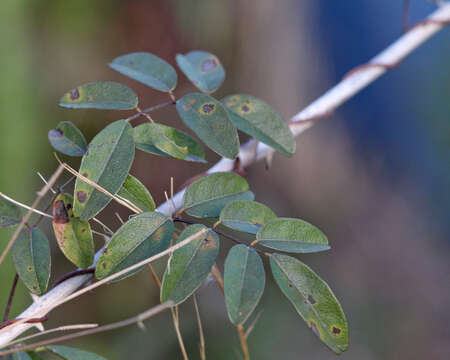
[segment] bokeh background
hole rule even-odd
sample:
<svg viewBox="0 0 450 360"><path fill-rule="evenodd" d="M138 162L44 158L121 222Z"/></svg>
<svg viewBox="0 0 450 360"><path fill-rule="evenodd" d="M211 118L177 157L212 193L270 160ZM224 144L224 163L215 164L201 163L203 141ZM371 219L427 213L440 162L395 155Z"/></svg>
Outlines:
<svg viewBox="0 0 450 360"><path fill-rule="evenodd" d="M343 306L350 326L350 348L342 357L346 359L450 359L450 267L449 263L450 157L450 28L425 44L402 64L341 107L336 113L299 137L296 155L289 159L277 154L269 171L260 163L248 169L248 180L260 201L269 205L281 216L300 217L318 226L329 236L332 251L300 257L330 284ZM143 108L166 100L166 96L111 71L106 64L115 57L128 52L150 51L174 64L174 54L200 48L217 54L227 70L227 79L217 96L238 92L249 93L270 102L287 120L339 80L352 67L368 60L402 34L402 1L257 0L177 0L165 1L121 0L1 0L0 5L0 169L0 191L29 204L42 184L35 172L49 177L57 165L46 135L59 121L72 120L90 140L102 127L128 113L60 109L56 102L65 91L88 81L113 80L127 84L139 94ZM254 359L330 359L334 357L309 330L277 288L269 274L265 293L258 309L262 314L248 342ZM157 303L158 292L148 273L143 272L127 281L98 289L52 312L46 328L69 323L91 322L106 323L127 318ZM113 359L181 359L169 314L162 314L148 321L146 331L133 327L75 341L69 343ZM212 282L199 291L200 310L206 335L207 358L212 359L240 359L240 349L234 328L229 324L220 291ZM163 159L138 152L132 172L144 182L158 202L163 201L163 191L168 189L171 175L177 186L208 167ZM192 301L187 301L181 308L182 331L191 359L198 359L198 334ZM14 273L10 258L0 270L0 309L4 309ZM425 0L411 0L411 21L420 20L436 7ZM54 249L52 280L71 269L70 264ZM156 120L183 128L173 108L154 113ZM31 302L21 283L11 311L14 316ZM101 218L113 228L120 226L113 212L128 213L111 205ZM195 90L181 74L176 96ZM4 247L12 231L0 231L0 249ZM230 244L224 239L219 265ZM207 157L213 164L218 158L210 152ZM49 222L42 222L51 235Z"/></svg>

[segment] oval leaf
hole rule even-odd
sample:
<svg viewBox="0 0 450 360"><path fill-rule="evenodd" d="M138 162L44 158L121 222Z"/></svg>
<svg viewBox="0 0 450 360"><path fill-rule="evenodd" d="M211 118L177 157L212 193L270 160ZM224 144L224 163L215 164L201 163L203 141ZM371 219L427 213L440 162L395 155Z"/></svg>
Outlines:
<svg viewBox="0 0 450 360"><path fill-rule="evenodd" d="M107 360L105 358L93 353L78 349L65 346L51 345L45 347L46 349L51 352L66 360Z"/></svg>
<svg viewBox="0 0 450 360"><path fill-rule="evenodd" d="M22 219L22 213L20 207L13 203L7 200L0 196L0 228L4 228L15 225L20 223Z"/></svg>
<svg viewBox="0 0 450 360"><path fill-rule="evenodd" d="M281 290L294 306L297 311L312 330L328 347L338 354L344 351L348 348L348 327L346 318L338 301L327 284L320 278L307 266L295 258L279 254L273 254L270 258L271 269L274 277Z"/></svg>
<svg viewBox="0 0 450 360"><path fill-rule="evenodd" d="M227 111L220 102L209 96L198 93L192 93L184 96L176 102L176 107L178 112L185 124L197 134L200 139L204 142L214 151L220 155L227 158L232 159L236 158L239 152L239 140L236 128L230 119Z"/></svg>
<svg viewBox="0 0 450 360"><path fill-rule="evenodd" d="M115 58L109 65L111 68L131 78L157 90L165 92L171 91L175 88L177 81L177 74L174 68L164 60L150 53L142 52L138 52L134 53L128 54Z"/></svg>
<svg viewBox="0 0 450 360"><path fill-rule="evenodd" d="M134 141L132 135L132 128L130 124L124 120L119 120L109 125L94 137L89 146L88 152L83 156L79 172L86 177L111 193L115 194L123 184L129 172L134 158L135 150ZM111 198L86 183L77 177L75 188L74 215L82 220L88 220L93 217L105 207L110 202Z"/></svg>
<svg viewBox="0 0 450 360"><path fill-rule="evenodd" d="M72 123L68 121L64 121L59 123L56 129L49 131L48 136L49 141L54 149L63 154L70 156L83 156L86 152L87 148L87 144L85 139L83 135L79 129Z"/></svg>
<svg viewBox="0 0 450 360"><path fill-rule="evenodd" d="M162 124L146 123L134 128L134 136L136 147L140 150L162 156L185 160L189 161L206 162L203 149L199 143L189 135L177 129Z"/></svg>
<svg viewBox="0 0 450 360"><path fill-rule="evenodd" d="M230 202L237 200L254 200L254 195L249 189L247 181L238 175L233 173L215 173L201 178L195 181L186 189L183 200L183 207L188 214L194 217L200 218L213 217L218 217L223 208Z"/></svg>
<svg viewBox="0 0 450 360"><path fill-rule="evenodd" d="M88 221L83 221L73 216L73 197L67 194L59 194L56 198L53 204L53 227L56 239L59 247L67 259L80 268L86 268L93 264L95 252L93 238L90 225Z"/></svg>
<svg viewBox="0 0 450 360"><path fill-rule="evenodd" d="M264 290L265 284L265 273L263 264L261 259L255 250L245 245L235 245L229 252L225 263L224 280L224 287L225 299L228 315L233 324L240 324L244 323L254 310L259 302Z"/></svg>
<svg viewBox="0 0 450 360"><path fill-rule="evenodd" d="M128 175L124 183L121 188L117 194L118 195L130 201L144 212L149 211L155 211L155 204L153 199L150 193L147 189L138 179L131 175Z"/></svg>
<svg viewBox="0 0 450 360"><path fill-rule="evenodd" d="M94 82L78 86L78 87L67 92L60 100L59 106L70 108L89 108L115 110L123 110L134 109L138 103L137 95L130 89L124 85L114 82Z"/></svg>
<svg viewBox="0 0 450 360"><path fill-rule="evenodd" d="M323 251L330 249L326 236L318 229L314 226L300 219L284 218L278 218L270 221L261 228L256 235L256 238L259 244L276 250L295 253L307 253Z"/></svg>
<svg viewBox="0 0 450 360"><path fill-rule="evenodd" d="M223 208L220 214L220 220L222 224L232 229L249 233L256 234L263 225L270 220L276 217L275 213L268 207L260 203L252 201L233 201Z"/></svg>
<svg viewBox="0 0 450 360"><path fill-rule="evenodd" d="M50 275L50 268L51 258L48 240L44 233L36 227L31 229L23 229L19 235L12 248L12 257L17 273L30 292L40 295L46 291Z"/></svg>
<svg viewBox="0 0 450 360"><path fill-rule="evenodd" d="M230 117L232 121L237 128L258 140L268 145L282 153L289 156L295 153L296 147L295 138L283 118L278 114L266 103L249 95L239 94L225 97L222 101L226 107L230 112Z"/></svg>
<svg viewBox="0 0 450 360"><path fill-rule="evenodd" d="M96 267L95 275L99 280L139 262L164 250L167 248L173 235L174 229L173 222L167 217L157 212L146 212L132 218L119 228L105 247ZM114 282L127 277L141 270L140 268L122 276Z"/></svg>
<svg viewBox="0 0 450 360"><path fill-rule="evenodd" d="M178 65L182 71L195 86L203 92L207 93L211 93L218 89L225 79L225 71L219 60L215 55L202 51L192 51L184 55L179 54L175 57Z"/></svg>
<svg viewBox="0 0 450 360"><path fill-rule="evenodd" d="M183 302L203 284L207 277L216 259L219 249L219 239L216 233L211 230L184 246L174 251L164 274L161 290L161 303L171 299L176 306ZM187 227L179 236L177 243L182 241L207 227L198 223Z"/></svg>

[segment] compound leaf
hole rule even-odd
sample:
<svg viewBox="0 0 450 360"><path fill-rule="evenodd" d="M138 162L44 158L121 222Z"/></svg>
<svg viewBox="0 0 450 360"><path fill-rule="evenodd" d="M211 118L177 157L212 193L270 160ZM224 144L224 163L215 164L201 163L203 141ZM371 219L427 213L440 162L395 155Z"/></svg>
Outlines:
<svg viewBox="0 0 450 360"><path fill-rule="evenodd" d="M256 238L259 244L276 250L295 253L307 253L323 251L330 249L326 236L316 227L300 219L284 218L277 218L268 222L260 229L256 235Z"/></svg>
<svg viewBox="0 0 450 360"><path fill-rule="evenodd" d="M130 89L124 85L114 82L93 82L76 87L65 94L64 94L60 101L59 105L67 108L89 108L115 110L125 110L134 109L138 103L137 95Z"/></svg>
<svg viewBox="0 0 450 360"><path fill-rule="evenodd" d="M177 74L174 68L164 60L150 53L142 52L137 52L120 56L115 59L108 65L113 69L131 78L157 90L165 92L173 91L177 83Z"/></svg>
<svg viewBox="0 0 450 360"><path fill-rule="evenodd" d="M214 55L204 51L192 51L184 55L179 54L175 57L178 65L182 71L195 86L203 92L207 93L211 93L218 89L225 79L225 71L218 58Z"/></svg>
<svg viewBox="0 0 450 360"><path fill-rule="evenodd" d="M210 230L179 249L175 250L171 258L164 274L161 290L161 303L171 299L177 305L183 302L203 284L207 277L216 259L219 249L219 239L216 233ZM198 224L188 226L180 235L176 243L182 241L206 228L204 225Z"/></svg>
<svg viewBox="0 0 450 360"><path fill-rule="evenodd" d="M96 278L100 280L110 275L137 263L166 249L168 246L173 235L174 229L173 223L171 219L157 212L147 212L133 217L120 227L105 247L98 261L95 272ZM141 270L137 269L126 274L115 281L129 276Z"/></svg>
<svg viewBox="0 0 450 360"><path fill-rule="evenodd" d="M281 290L294 306L297 311L312 330L331 350L338 354L344 352L348 347L348 327L346 318L338 301L328 285L307 266L298 260L289 256L278 254L273 254L270 258L270 262L273 275Z"/></svg>
<svg viewBox="0 0 450 360"><path fill-rule="evenodd" d="M186 190L183 200L183 207L188 214L194 217L200 218L213 217L218 217L222 209L230 202L237 200L254 200L254 194L249 189L247 181L238 175L233 173L214 173L201 178L193 182Z"/></svg>
<svg viewBox="0 0 450 360"><path fill-rule="evenodd" d="M30 292L40 295L46 291L50 275L50 267L51 259L49 243L45 234L37 228L30 229L26 228L21 231L17 239L14 243L11 251L13 260L17 273Z"/></svg>
<svg viewBox="0 0 450 360"><path fill-rule="evenodd" d="M22 213L20 207L13 203L7 200L0 196L0 228L4 228L6 227L13 226L20 223L22 219Z"/></svg>
<svg viewBox="0 0 450 360"><path fill-rule="evenodd" d="M223 208L220 214L220 220L222 224L232 229L249 233L256 234L263 225L270 220L276 217L275 213L268 207L260 203L252 201L233 201Z"/></svg>
<svg viewBox="0 0 450 360"><path fill-rule="evenodd" d="M227 158L232 159L236 158L239 152L239 140L237 130L230 119L228 112L220 102L209 96L198 93L190 93L177 100L176 106L178 113L186 125L198 135L198 137L214 151L220 155Z"/></svg>
<svg viewBox="0 0 450 360"><path fill-rule="evenodd" d="M206 162L203 149L197 141L189 135L177 129L162 124L146 123L134 128L134 137L137 149L147 152L166 157L190 161L202 162Z"/></svg>
<svg viewBox="0 0 450 360"><path fill-rule="evenodd" d="M57 355L65 360L107 360L105 358L93 353L78 349L65 346L54 345L45 346L47 350Z"/></svg>
<svg viewBox="0 0 450 360"><path fill-rule="evenodd" d="M228 315L233 324L240 324L244 323L256 307L263 293L265 285L265 273L263 264L261 259L255 250L245 245L241 244L231 248L226 259L224 275L224 287L225 299Z"/></svg>
<svg viewBox="0 0 450 360"><path fill-rule="evenodd" d="M120 189L128 174L134 158L135 148L132 132L132 128L130 124L124 120L119 120L109 125L94 137L89 146L88 152L83 156L79 172L90 180L97 184L111 193L114 194ZM97 214L110 202L111 198L106 195L77 177L75 188L74 215L82 220L88 220Z"/></svg>
<svg viewBox="0 0 450 360"><path fill-rule="evenodd" d="M71 195L67 194L59 194L56 198L53 204L53 227L56 239L59 247L67 259L80 268L86 268L93 264L95 252L93 238L90 225L88 221L83 221L73 216L73 199Z"/></svg>
<svg viewBox="0 0 450 360"><path fill-rule="evenodd" d="M148 211L154 211L156 206L152 197L148 190L138 179L133 176L129 174L121 188L117 194L118 195L128 200L135 205L145 212Z"/></svg>
<svg viewBox="0 0 450 360"><path fill-rule="evenodd" d="M82 156L86 153L87 147L87 143L83 135L79 129L72 123L68 121L64 121L59 123L55 130L49 130L48 137L49 141L55 150L63 154L70 156Z"/></svg>

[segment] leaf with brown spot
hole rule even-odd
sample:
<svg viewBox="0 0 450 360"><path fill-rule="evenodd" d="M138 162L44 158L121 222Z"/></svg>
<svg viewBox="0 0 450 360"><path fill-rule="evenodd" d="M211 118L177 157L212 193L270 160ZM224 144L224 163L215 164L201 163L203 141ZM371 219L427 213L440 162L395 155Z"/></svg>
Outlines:
<svg viewBox="0 0 450 360"><path fill-rule="evenodd" d="M47 238L43 232L37 228L29 229L25 228L20 233L11 250L12 257L17 273L25 285L33 294L40 295L46 291L50 275L50 266L51 260L49 243Z"/></svg>
<svg viewBox="0 0 450 360"><path fill-rule="evenodd" d="M216 233L210 230L184 246L174 251L163 277L160 297L162 302L172 300L176 306L183 302L203 284L207 277L215 261L219 251L219 239ZM206 226L199 224L189 226L182 232L177 240L178 243L197 233L206 228Z"/></svg>
<svg viewBox="0 0 450 360"><path fill-rule="evenodd" d="M92 82L80 86L67 92L60 100L59 106L78 109L87 108L115 110L127 110L134 109L138 104L138 99L136 94L130 89L124 85L114 82Z"/></svg>
<svg viewBox="0 0 450 360"><path fill-rule="evenodd" d="M231 120L238 129L248 134L258 140L266 144L285 155L290 156L295 153L296 147L295 138L284 119L271 107L261 100L251 96L242 94L237 94L228 96L221 100L222 102L229 111Z"/></svg>
<svg viewBox="0 0 450 360"><path fill-rule="evenodd" d="M131 126L126 120L119 120L109 125L96 135L89 145L89 151L83 156L79 172L87 175L86 177L114 195L121 187L126 179L132 164L135 153L135 146ZM79 178L77 178L74 192L75 196L74 207L74 215L84 221L87 221L96 215L111 201L110 197L96 189Z"/></svg>
<svg viewBox="0 0 450 360"><path fill-rule="evenodd" d="M278 254L273 254L270 258L270 263L273 275L277 283L281 290L291 302L297 311L312 330L330 349L339 354L348 349L348 326L347 321L340 304L327 284L307 266L298 260L289 256Z"/></svg>
<svg viewBox="0 0 450 360"><path fill-rule="evenodd" d="M195 86L203 92L208 93L212 93L218 89L225 79L225 70L216 56L210 53L203 51L192 51L184 55L179 54L175 57L178 65L182 71Z"/></svg>
<svg viewBox="0 0 450 360"><path fill-rule="evenodd" d="M96 278L100 280L110 275L137 263L162 251L168 247L174 232L174 227L171 219L157 212L146 212L133 217L120 227L108 243L98 261L95 272ZM125 275L113 281L118 281L135 273L142 269L142 267Z"/></svg>
<svg viewBox="0 0 450 360"><path fill-rule="evenodd" d="M83 221L73 216L73 198L68 194L59 194L56 198L53 204L53 227L56 239L59 247L67 259L80 268L86 268L92 265L95 251L92 232L88 221Z"/></svg>
<svg viewBox="0 0 450 360"><path fill-rule="evenodd" d="M220 155L227 158L232 159L236 158L239 152L239 140L236 128L231 121L227 111L221 103L209 96L198 93L192 93L184 96L177 101L176 107L179 114L182 119L187 126L196 133L199 138L214 151Z"/></svg>

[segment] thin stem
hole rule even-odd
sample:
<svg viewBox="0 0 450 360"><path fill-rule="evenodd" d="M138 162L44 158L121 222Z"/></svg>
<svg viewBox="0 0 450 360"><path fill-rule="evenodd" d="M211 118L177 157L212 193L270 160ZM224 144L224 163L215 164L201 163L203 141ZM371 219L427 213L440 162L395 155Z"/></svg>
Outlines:
<svg viewBox="0 0 450 360"><path fill-rule="evenodd" d="M177 335L178 342L182 353L185 360L188 360L188 358L184 343L181 332L179 326L178 306L177 308L176 306L174 310L173 306L170 310L174 325L175 330ZM162 284L158 276L155 271L151 265L152 264L148 264L147 266L153 278L159 289L161 289Z"/></svg>
<svg viewBox="0 0 450 360"><path fill-rule="evenodd" d="M126 119L127 121L131 121L140 117L141 116L145 116L145 114L149 113L156 110L172 104L175 104L174 101L169 101L162 103L145 109L131 116Z"/></svg>
<svg viewBox="0 0 450 360"><path fill-rule="evenodd" d="M63 275L55 281L52 287L53 288L63 282L75 276L77 276L91 273L95 273L95 266L94 268L82 269L78 269L71 272L67 273Z"/></svg>
<svg viewBox="0 0 450 360"><path fill-rule="evenodd" d="M14 344L23 342L27 340L45 335L56 332L62 331L66 331L77 330L94 328L98 327L98 324L93 323L91 324L85 324L67 325L47 330L42 331L25 337L20 338L5 345L5 347L8 347Z"/></svg>
<svg viewBox="0 0 450 360"><path fill-rule="evenodd" d="M250 360L250 356L247 343L246 336L244 328L242 324L238 324L236 327L237 327L237 329L244 357L245 360Z"/></svg>
<svg viewBox="0 0 450 360"><path fill-rule="evenodd" d="M13 245L23 228L30 218L32 213L36 209L40 202L42 198L43 198L50 188L57 180L65 168L61 164L51 177L48 182L38 193L36 198L31 207L17 228L0 257L0 264L3 262L7 254Z"/></svg>
<svg viewBox="0 0 450 360"><path fill-rule="evenodd" d="M154 316L163 311L171 307L174 304L170 301L166 302L151 308L144 312L138 315L125 320L106 325L59 337L11 349L4 351L0 351L0 356L3 356L21 351L31 350L36 348L71 340L73 339L95 334L120 328L128 326L137 323L142 322L147 319Z"/></svg>
<svg viewBox="0 0 450 360"><path fill-rule="evenodd" d="M229 239L238 244L247 245L245 246L252 247L252 249L255 242L253 242L250 244L248 244L231 235L230 235L219 230L215 227L213 225L213 227L209 229L213 231L217 234ZM176 217L172 219L175 222L179 222L192 225L193 224L201 224L201 223L186 219L177 217ZM256 248L253 249L261 254L265 254L265 252Z"/></svg>
<svg viewBox="0 0 450 360"><path fill-rule="evenodd" d="M4 315L3 320L3 321L7 321L15 292L19 277L16 271L14 278L10 293Z"/></svg>
<svg viewBox="0 0 450 360"><path fill-rule="evenodd" d="M0 197L1 197L9 201L10 202L15 204L32 212L48 218L53 218L53 216L44 212L41 211L33 208L29 206L19 202L0 192Z"/></svg>
<svg viewBox="0 0 450 360"><path fill-rule="evenodd" d="M201 360L206 360L205 341L203 330L202 322L201 319L198 305L196 293L193 294L193 299L196 315L199 330L200 342L200 352Z"/></svg>

